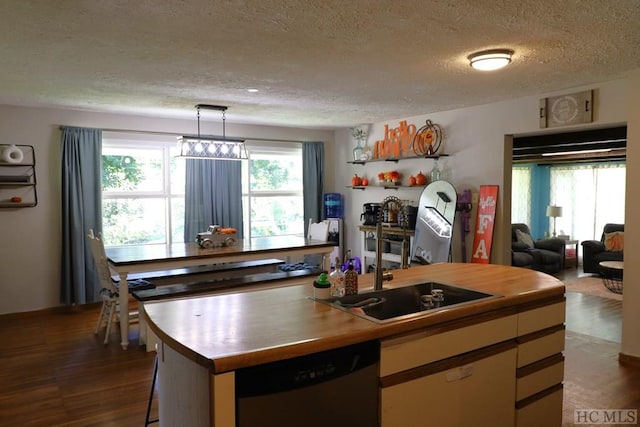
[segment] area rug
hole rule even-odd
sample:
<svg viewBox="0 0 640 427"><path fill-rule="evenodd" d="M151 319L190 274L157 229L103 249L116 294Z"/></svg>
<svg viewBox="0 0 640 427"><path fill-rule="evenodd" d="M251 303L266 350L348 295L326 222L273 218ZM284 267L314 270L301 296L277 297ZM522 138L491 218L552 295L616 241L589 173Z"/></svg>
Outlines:
<svg viewBox="0 0 640 427"><path fill-rule="evenodd" d="M568 292L574 292L583 293L600 297L622 300L623 295L612 292L605 287L601 278L597 276L583 276L570 280L564 281L566 290Z"/></svg>

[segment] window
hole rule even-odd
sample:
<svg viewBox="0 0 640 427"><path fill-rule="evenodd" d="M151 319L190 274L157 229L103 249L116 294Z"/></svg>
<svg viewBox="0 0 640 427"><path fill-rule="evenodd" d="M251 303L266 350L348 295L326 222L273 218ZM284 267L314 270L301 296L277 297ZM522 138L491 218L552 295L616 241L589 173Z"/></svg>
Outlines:
<svg viewBox="0 0 640 427"><path fill-rule="evenodd" d="M547 165L526 165L514 166L512 170L512 223L523 222L529 225L533 236L537 238L552 232L554 226L553 219L545 215L547 205L556 205L562 207L562 216L555 219L557 234L569 235L573 240L599 240L605 223L624 223L625 205L626 165L621 162L608 162L606 163L594 163Z"/></svg>
<svg viewBox="0 0 640 427"><path fill-rule="evenodd" d="M102 153L102 198L103 236L105 245L112 246L142 244L167 244L184 241L184 161L175 158L175 140L169 142L109 139L104 137Z"/></svg>
<svg viewBox="0 0 640 427"><path fill-rule="evenodd" d="M562 217L557 218L556 226L558 230L570 235L575 239L584 240L599 240L605 223L624 223L625 215L625 195L626 165L619 163L608 163L610 164L563 166L552 166L550 172L550 200L563 208Z"/></svg>
<svg viewBox="0 0 640 427"><path fill-rule="evenodd" d="M527 166L514 166L512 170L512 214L511 223L520 223L531 224L531 213L530 209L531 203L531 167Z"/></svg>
<svg viewBox="0 0 640 427"><path fill-rule="evenodd" d="M102 152L103 166L102 174L103 234L105 245L110 246L145 244L165 244L184 242L184 209L185 161L174 157L177 153L175 138L158 135L132 135L128 138L105 133ZM305 230L303 215L302 156L301 144L293 143L255 143L247 143L249 161L242 161L244 233L245 238L284 235L303 235Z"/></svg>
<svg viewBox="0 0 640 427"><path fill-rule="evenodd" d="M244 235L248 238L284 235L304 235L302 168L302 150L300 144L281 144L270 146L262 144L247 144L249 160L243 163L243 189Z"/></svg>

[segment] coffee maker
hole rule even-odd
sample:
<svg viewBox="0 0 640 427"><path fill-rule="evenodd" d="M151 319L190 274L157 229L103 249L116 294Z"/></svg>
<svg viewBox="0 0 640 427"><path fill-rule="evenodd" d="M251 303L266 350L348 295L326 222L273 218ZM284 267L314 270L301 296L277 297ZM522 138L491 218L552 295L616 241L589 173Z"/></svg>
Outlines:
<svg viewBox="0 0 640 427"><path fill-rule="evenodd" d="M361 218L363 225L375 225L377 220L378 215L382 206L380 203L365 203L363 206L363 213L361 214Z"/></svg>

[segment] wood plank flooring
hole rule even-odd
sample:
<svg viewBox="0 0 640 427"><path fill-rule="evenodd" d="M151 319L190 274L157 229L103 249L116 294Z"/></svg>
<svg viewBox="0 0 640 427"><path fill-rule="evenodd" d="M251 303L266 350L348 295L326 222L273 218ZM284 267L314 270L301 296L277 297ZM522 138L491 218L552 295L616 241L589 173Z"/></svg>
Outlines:
<svg viewBox="0 0 640 427"><path fill-rule="evenodd" d="M137 326L133 326L130 338L131 343L128 351L122 351L119 345L119 331L113 327L108 346L103 345L104 335L93 335L99 311L99 306L88 306L68 312L50 311L40 313L0 316L0 426L144 426L155 353L148 353L137 344Z"/></svg>
<svg viewBox="0 0 640 427"><path fill-rule="evenodd" d="M119 344L119 329L113 328L108 346L102 344L103 336L93 334L99 310L96 304L67 311L51 310L0 316L0 426L99 426L138 427L143 426L151 383L155 353L148 353L137 345L137 326L132 324L129 351L121 351ZM620 365L617 360L620 349L621 303L615 300L574 293L567 293L567 333L565 355L564 426L574 426L574 409L599 408L623 408L640 409L640 369ZM155 404L151 415L158 413ZM574 270L565 275L576 274Z"/></svg>

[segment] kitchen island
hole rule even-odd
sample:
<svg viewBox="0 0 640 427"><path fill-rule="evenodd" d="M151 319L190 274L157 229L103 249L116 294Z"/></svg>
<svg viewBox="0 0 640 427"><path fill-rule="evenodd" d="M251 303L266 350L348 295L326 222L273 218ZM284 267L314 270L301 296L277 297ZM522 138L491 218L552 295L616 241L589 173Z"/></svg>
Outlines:
<svg viewBox="0 0 640 427"><path fill-rule="evenodd" d="M499 297L383 323L377 323L310 299L313 294L311 281L306 279L299 284L268 290L233 293L147 304L144 309L150 326L159 339L159 374L160 422L164 425L177 425L236 426L236 371L367 342L379 342L379 426L419 425L431 406L446 419L438 420L437 425L482 425L482 419L494 425L561 425L565 299L563 282L543 273L507 266L446 263L394 271L394 279L384 287L401 287L430 281L460 286L493 294ZM373 274L360 275L361 292L372 287Z"/></svg>

